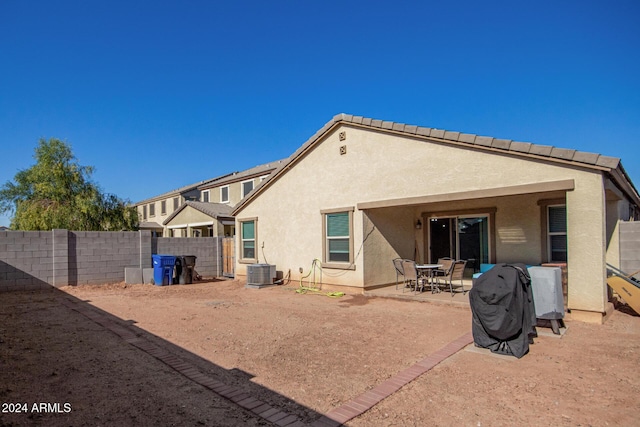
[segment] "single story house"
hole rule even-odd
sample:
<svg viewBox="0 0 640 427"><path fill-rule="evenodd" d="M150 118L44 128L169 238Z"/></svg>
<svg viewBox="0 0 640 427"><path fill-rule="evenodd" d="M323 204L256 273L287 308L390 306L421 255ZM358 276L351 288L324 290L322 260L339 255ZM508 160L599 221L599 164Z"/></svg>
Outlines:
<svg viewBox="0 0 640 427"><path fill-rule="evenodd" d="M400 257L429 263L444 255L467 260L475 272L481 263L517 262L533 265L550 262L566 262L568 274L568 307L577 319L600 322L609 307L606 280L606 263L618 264L617 226L620 220L639 219L640 197L619 159L580 151L339 114L323 127L233 209L237 230L236 275L245 275L249 264L267 262L295 280L307 273L316 258L322 267L322 284L353 288L360 291L394 283L396 275L391 260Z"/></svg>

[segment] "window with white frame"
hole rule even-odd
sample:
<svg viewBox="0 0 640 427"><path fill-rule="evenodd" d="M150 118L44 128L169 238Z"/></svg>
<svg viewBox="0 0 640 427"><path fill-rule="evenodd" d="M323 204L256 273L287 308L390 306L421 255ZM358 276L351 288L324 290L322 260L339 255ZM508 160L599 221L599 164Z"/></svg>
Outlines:
<svg viewBox="0 0 640 427"><path fill-rule="evenodd" d="M566 205L551 205L547 207L547 232L548 236L547 241L549 262L567 262L567 224Z"/></svg>
<svg viewBox="0 0 640 427"><path fill-rule="evenodd" d="M253 179L251 180L244 181L241 183L242 193L242 198L243 198L252 191L254 187L254 183Z"/></svg>
<svg viewBox="0 0 640 427"><path fill-rule="evenodd" d="M202 202L208 203L209 201L209 197L210 193L209 190L206 190L202 192Z"/></svg>
<svg viewBox="0 0 640 427"><path fill-rule="evenodd" d="M220 203L228 203L229 201L229 187L228 185L220 188Z"/></svg>
<svg viewBox="0 0 640 427"><path fill-rule="evenodd" d="M240 250L240 255L242 260L248 262L255 262L257 259L256 249L257 231L257 218L242 220L240 222L240 237L241 241Z"/></svg>
<svg viewBox="0 0 640 427"><path fill-rule="evenodd" d="M323 262L329 266L336 263L336 267L341 266L349 266L353 264L353 232L352 225L353 209L322 211L323 221L324 247Z"/></svg>

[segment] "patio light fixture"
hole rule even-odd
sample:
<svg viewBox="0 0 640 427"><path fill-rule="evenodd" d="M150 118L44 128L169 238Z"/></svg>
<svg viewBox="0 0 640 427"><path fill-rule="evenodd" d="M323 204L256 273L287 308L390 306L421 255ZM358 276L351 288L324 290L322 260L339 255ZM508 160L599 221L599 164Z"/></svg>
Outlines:
<svg viewBox="0 0 640 427"><path fill-rule="evenodd" d="M415 228L419 230L420 229L422 228L422 224L420 219L418 219L415 225Z"/></svg>

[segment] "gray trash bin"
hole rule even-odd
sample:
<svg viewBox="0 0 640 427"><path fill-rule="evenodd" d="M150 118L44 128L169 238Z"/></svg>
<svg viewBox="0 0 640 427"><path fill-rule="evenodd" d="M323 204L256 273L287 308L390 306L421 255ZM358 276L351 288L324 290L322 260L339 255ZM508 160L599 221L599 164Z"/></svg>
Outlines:
<svg viewBox="0 0 640 427"><path fill-rule="evenodd" d="M180 284L192 284L193 282L194 272L196 260L197 257L192 255L180 255L176 257L176 261L175 266L176 272L175 283Z"/></svg>
<svg viewBox="0 0 640 427"><path fill-rule="evenodd" d="M193 255L184 255L183 258L184 262L185 278L185 283L189 284L193 283L193 281L195 274L195 269L196 261L197 257Z"/></svg>

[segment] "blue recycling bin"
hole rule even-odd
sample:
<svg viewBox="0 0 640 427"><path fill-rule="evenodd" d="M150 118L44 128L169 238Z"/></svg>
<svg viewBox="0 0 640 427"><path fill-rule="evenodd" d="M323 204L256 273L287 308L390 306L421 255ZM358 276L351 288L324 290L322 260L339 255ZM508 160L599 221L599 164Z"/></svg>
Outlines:
<svg viewBox="0 0 640 427"><path fill-rule="evenodd" d="M152 255L154 272L154 284L158 286L171 285L173 281L173 271L175 263L176 257L171 255Z"/></svg>

